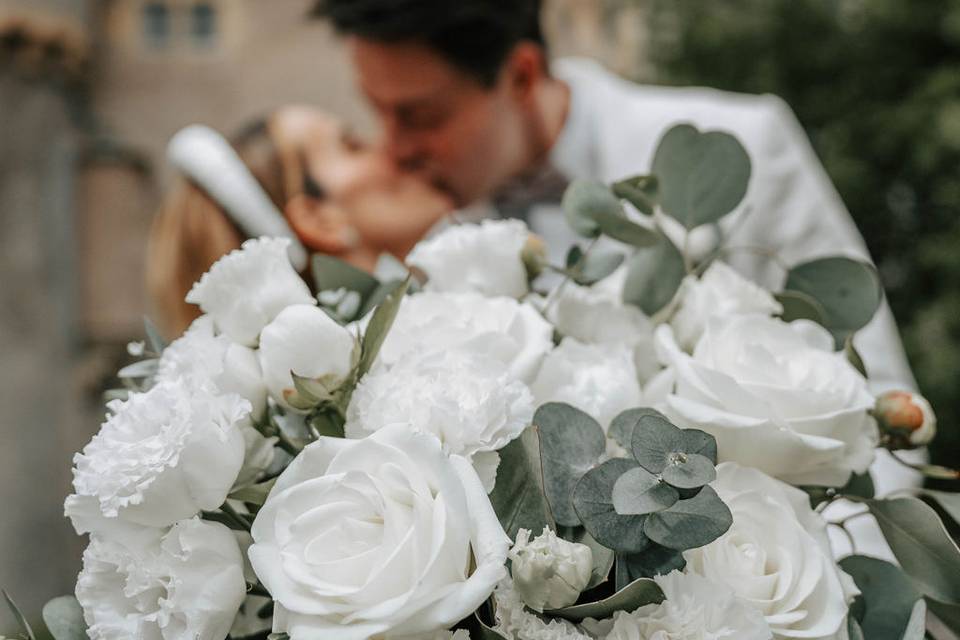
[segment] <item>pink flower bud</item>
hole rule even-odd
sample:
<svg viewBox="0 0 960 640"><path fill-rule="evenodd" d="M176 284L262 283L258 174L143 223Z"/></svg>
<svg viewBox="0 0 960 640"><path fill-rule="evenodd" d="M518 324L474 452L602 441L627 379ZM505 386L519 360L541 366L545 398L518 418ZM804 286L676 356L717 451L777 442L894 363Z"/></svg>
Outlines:
<svg viewBox="0 0 960 640"><path fill-rule="evenodd" d="M874 413L889 449L912 448L928 444L936 434L936 417L928 401L922 395L905 391L889 391L878 397L875 406Z"/></svg>

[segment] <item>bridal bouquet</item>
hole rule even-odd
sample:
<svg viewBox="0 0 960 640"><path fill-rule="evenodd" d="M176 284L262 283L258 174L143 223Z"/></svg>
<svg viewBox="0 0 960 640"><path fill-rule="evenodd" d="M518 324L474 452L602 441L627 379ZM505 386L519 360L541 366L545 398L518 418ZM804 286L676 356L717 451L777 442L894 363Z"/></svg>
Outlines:
<svg viewBox="0 0 960 640"><path fill-rule="evenodd" d="M120 372L127 385L110 400L103 428L75 459L74 488L65 509L78 532L90 536L75 594L49 602L43 616L56 640L145 638L171 640L267 639L602 640L923 639L928 609L948 627L960 621L960 552L947 531L958 531L958 494L913 489L876 498L868 471L878 446L895 452L929 443L936 421L924 398L904 391L873 396L851 338L877 311L883 294L872 265L839 256L787 266L783 288L771 292L747 280L723 260L736 249L721 245L696 253L688 241L739 207L751 173L748 156L734 137L681 124L664 134L651 174L614 183L574 182L563 199L567 221L585 241L552 265L542 242L519 220L453 226L418 245L394 275L369 276L329 257L314 257L315 297L289 264L284 239L253 239L214 265L187 296L205 312L184 335L167 346L148 328L149 345L133 345L146 358ZM833 556L827 532L859 517L875 520L898 564L865 555ZM837 501L856 504L852 514L831 523L823 511ZM931 476L957 477L949 468L914 465Z"/></svg>

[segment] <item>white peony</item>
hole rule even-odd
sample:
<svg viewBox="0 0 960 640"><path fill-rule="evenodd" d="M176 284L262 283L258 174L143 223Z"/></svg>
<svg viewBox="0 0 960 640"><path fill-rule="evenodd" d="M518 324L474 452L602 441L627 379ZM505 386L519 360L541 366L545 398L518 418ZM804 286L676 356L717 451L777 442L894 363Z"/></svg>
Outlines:
<svg viewBox="0 0 960 640"><path fill-rule="evenodd" d="M186 297L187 302L199 305L204 312L211 315L218 329L236 342L248 346L256 346L260 331L286 307L295 304L317 304L307 286L292 267L287 254L289 239L264 237L245 241L241 248L230 253L216 262L193 287Z"/></svg>
<svg viewBox="0 0 960 640"><path fill-rule="evenodd" d="M688 275L682 282L679 297L679 306L670 321L678 344L686 351L692 351L704 330L708 319L715 316L728 316L738 314L758 314L772 316L782 312L782 305L766 290L745 278L727 264L717 260L710 265L700 278Z"/></svg>
<svg viewBox="0 0 960 640"><path fill-rule="evenodd" d="M573 604L590 581L593 564L592 550L589 546L564 540L545 526L543 532L531 541L529 530L519 529L515 543L509 554L514 588L527 606L540 613L545 609L556 609Z"/></svg>
<svg viewBox="0 0 960 640"><path fill-rule="evenodd" d="M655 352L653 338L654 324L639 308L622 302L622 290L627 270L622 267L605 279L589 287L567 282L565 286L553 294L553 298L546 310L547 316L560 334L588 344L609 344L626 345L633 349L634 362L640 379L645 381L654 375L660 368Z"/></svg>
<svg viewBox="0 0 960 640"><path fill-rule="evenodd" d="M188 518L174 524L169 530L159 529L131 528L127 535L118 538L93 535L83 557L83 567L76 584L76 596L83 609L90 640L128 640L132 638L149 638L159 640L222 640L227 634L245 596L246 585L243 573L243 558L234 534L222 525Z"/></svg>
<svg viewBox="0 0 960 640"><path fill-rule="evenodd" d="M112 414L87 446L74 459L73 484L76 493L67 499L66 510L80 533L97 529L96 516L149 526L161 527L220 506L237 478L244 459L244 438L239 427L250 411L250 403L233 394L215 395L206 390L196 388L181 380L158 383L148 392L132 395L126 402L112 401L108 406Z"/></svg>
<svg viewBox="0 0 960 640"><path fill-rule="evenodd" d="M521 298L528 292L527 272L520 255L529 235L529 230L524 222L517 220L484 220L479 224L452 225L436 235L417 244L406 258L406 263L421 270L429 277L424 290L440 292L475 292L488 296L502 296Z"/></svg>
<svg viewBox="0 0 960 640"><path fill-rule="evenodd" d="M288 400L296 393L291 372L303 377L322 381L331 391L348 377L354 364L354 350L357 344L356 337L317 307L306 305L293 305L283 310L262 332L259 353L265 383L273 399L288 409L293 409Z"/></svg>
<svg viewBox="0 0 960 640"><path fill-rule="evenodd" d="M809 321L786 322L759 315L712 317L692 356L681 351L667 325L658 326L657 338L661 356L673 368L676 379L675 391L667 397L663 411L677 426L700 428L717 438L719 461L733 461L765 471L790 483L839 486L846 484L851 472L863 473L871 465L877 440L877 425L868 413L874 402L864 378L849 364L843 353L833 351L833 338L825 329Z"/></svg>
<svg viewBox="0 0 960 640"><path fill-rule="evenodd" d="M725 534L705 547L685 552L688 569L717 582L724 583L763 614L777 639L800 638L815 640L845 640L848 604L858 592L851 578L841 570L833 560L827 534L826 522L812 510L806 494L755 469L725 463L718 466L718 477L712 485L733 514L733 524Z"/></svg>
<svg viewBox="0 0 960 640"><path fill-rule="evenodd" d="M493 629L509 640L595 640L592 636L582 631L571 622L558 618L543 618L527 609L510 580L504 580L496 587L494 594L496 623Z"/></svg>
<svg viewBox="0 0 960 640"><path fill-rule="evenodd" d="M614 417L625 410L643 405L642 394L630 349L622 345L610 344L585 345L572 338L564 338L560 345L545 358L539 373L531 387L538 406L548 402L567 402L595 418L606 432Z"/></svg>
<svg viewBox="0 0 960 640"><path fill-rule="evenodd" d="M507 297L487 298L477 293L437 293L425 292L404 298L394 323L384 342L378 360L389 367L414 353L427 350L466 349L491 356L506 364L513 377L528 383L533 379L545 354L553 347L553 327L530 305Z"/></svg>
<svg viewBox="0 0 960 640"><path fill-rule="evenodd" d="M464 456L473 463L487 491L493 490L498 457L496 452L518 436L531 424L534 411L533 397L525 384L512 378L500 361L471 351L449 350L412 354L391 367L379 366L364 376L354 391L347 413L345 429L348 438L362 438L388 425L401 423L416 432L431 433L440 439L446 453Z"/></svg>
<svg viewBox="0 0 960 640"><path fill-rule="evenodd" d="M274 630L288 632L294 640L331 637L360 640L375 636L398 637L446 629L474 611L506 574L505 564L509 542L472 467L463 457L444 455L439 440L430 435L413 433L402 425L384 428L361 440L322 437L305 448L281 474L252 526L253 544L248 553L254 569L276 601Z"/></svg>
<svg viewBox="0 0 960 640"><path fill-rule="evenodd" d="M708 579L696 574L674 571L669 574L654 577L666 597L663 603L646 605L632 612L619 611L613 616L612 625L604 640L769 640L772 636L770 629L761 613L736 595L727 585Z"/></svg>

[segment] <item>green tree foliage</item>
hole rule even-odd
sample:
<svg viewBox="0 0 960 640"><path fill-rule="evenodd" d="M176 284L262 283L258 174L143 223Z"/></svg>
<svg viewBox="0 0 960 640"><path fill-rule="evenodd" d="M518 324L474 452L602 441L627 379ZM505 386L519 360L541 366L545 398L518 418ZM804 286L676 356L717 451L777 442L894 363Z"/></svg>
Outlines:
<svg viewBox="0 0 960 640"><path fill-rule="evenodd" d="M960 0L721 0L640 0L649 10L653 77L640 80L679 85L705 85L739 92L779 94L792 106L861 230L876 261L921 389L933 404L940 420L940 433L932 448L935 461L947 464L960 459L960 283L960 72Z"/></svg>

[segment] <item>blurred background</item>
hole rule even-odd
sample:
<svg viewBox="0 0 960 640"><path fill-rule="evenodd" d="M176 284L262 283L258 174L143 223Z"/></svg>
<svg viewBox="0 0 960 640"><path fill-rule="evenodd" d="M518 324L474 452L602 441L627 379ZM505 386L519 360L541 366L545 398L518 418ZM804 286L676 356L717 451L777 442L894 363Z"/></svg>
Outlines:
<svg viewBox="0 0 960 640"><path fill-rule="evenodd" d="M0 447L0 585L15 595L23 609L36 614L48 597L72 591L83 545L60 514L70 479L70 458L95 432L102 416L101 392L115 383L114 371L130 360L124 346L143 335L145 240L160 197L173 176L162 155L168 138L185 124L201 122L229 132L282 104L305 102L333 112L363 134L372 134L372 118L357 95L341 45L325 25L304 20L309 0L0 0ZM960 0L546 0L545 23L553 55L591 55L630 79L648 83L705 85L736 91L779 94L793 107L862 231L878 265L920 384L940 416L940 432L931 454L940 463L960 463L960 282ZM0 633L13 628L12 617L0 610Z"/></svg>

